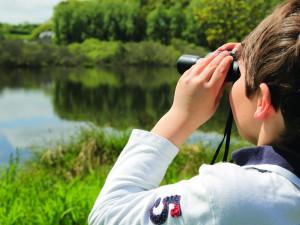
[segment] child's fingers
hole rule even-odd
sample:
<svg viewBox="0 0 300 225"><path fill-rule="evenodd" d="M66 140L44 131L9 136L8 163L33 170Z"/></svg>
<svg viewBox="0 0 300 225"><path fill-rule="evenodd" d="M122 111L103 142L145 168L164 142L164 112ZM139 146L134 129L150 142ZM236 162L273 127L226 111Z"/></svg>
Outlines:
<svg viewBox="0 0 300 225"><path fill-rule="evenodd" d="M190 76L197 75L201 74L204 69L221 53L217 51L204 58L200 60L187 71L186 76Z"/></svg>
<svg viewBox="0 0 300 225"><path fill-rule="evenodd" d="M217 50L222 51L226 51L224 50L230 51L234 50L236 46L240 45L240 43L229 43L225 44L217 49Z"/></svg>
<svg viewBox="0 0 300 225"><path fill-rule="evenodd" d="M218 67L224 58L229 55L229 53L228 51L224 51L212 60L209 65L205 67L199 78L204 81L210 81L210 80L213 75L215 71Z"/></svg>
<svg viewBox="0 0 300 225"><path fill-rule="evenodd" d="M225 80L231 65L233 61L233 57L231 56L227 56L223 58L223 59L214 72L210 80L209 81L209 85L215 88L217 89L215 90L219 90L224 83Z"/></svg>

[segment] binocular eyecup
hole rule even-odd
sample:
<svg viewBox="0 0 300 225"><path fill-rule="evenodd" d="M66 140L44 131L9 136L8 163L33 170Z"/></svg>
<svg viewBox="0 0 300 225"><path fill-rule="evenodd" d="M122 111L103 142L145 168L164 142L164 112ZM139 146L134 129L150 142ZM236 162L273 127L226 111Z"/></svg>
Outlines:
<svg viewBox="0 0 300 225"><path fill-rule="evenodd" d="M201 57L196 55L191 55L185 54L181 56L180 56L178 60L177 61L177 68L178 72L182 75L185 71L192 67L193 65L197 63L197 61L201 59ZM233 52L229 53L233 56L234 60L232 63L225 80L225 82L234 82L239 78L240 74L239 66L234 53Z"/></svg>

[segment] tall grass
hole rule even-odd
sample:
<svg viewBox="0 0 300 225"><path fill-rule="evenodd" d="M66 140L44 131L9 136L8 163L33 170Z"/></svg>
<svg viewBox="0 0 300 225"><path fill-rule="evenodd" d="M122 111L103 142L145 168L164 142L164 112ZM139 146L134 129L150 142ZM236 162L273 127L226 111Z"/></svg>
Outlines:
<svg viewBox="0 0 300 225"><path fill-rule="evenodd" d="M47 224L52 225L87 224L87 217L98 194L105 181L106 177L114 162L128 140L129 132L109 132L92 128L94 129L81 130L80 134L72 138L70 142L66 144L58 144L55 148L44 150L38 153L28 162L24 164L20 164L18 158L12 159L8 167L0 171L0 225L25 225L29 224L36 225ZM162 184L173 183L179 180L189 178L197 174L199 166L204 163L208 163L212 155L212 151L205 150L201 145L187 145L182 148L181 152L175 159L168 170Z"/></svg>

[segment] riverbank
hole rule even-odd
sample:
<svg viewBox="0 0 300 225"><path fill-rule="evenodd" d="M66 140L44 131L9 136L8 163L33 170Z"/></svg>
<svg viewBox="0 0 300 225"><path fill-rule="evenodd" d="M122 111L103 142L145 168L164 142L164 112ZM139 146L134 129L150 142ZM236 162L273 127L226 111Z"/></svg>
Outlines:
<svg viewBox="0 0 300 225"><path fill-rule="evenodd" d="M83 130L79 133L70 139L69 143L57 143L54 148L36 150L33 157L29 161L24 164L20 164L18 158L11 160L10 165L6 168L2 168L0 175L0 199L1 203L0 212L0 224L12 225L39 224L62 224L66 225L73 224L86 224L88 214L99 192L105 181L107 175L126 143L131 131L113 132L105 132L97 128L89 128ZM180 154L176 157L167 172L162 184L173 183L183 179L187 179L197 174L199 166L204 163L209 163L212 157L213 151L200 145L189 144L182 147ZM233 149L241 147L236 144Z"/></svg>
<svg viewBox="0 0 300 225"><path fill-rule="evenodd" d="M170 66L174 67L177 59L182 54L196 54L204 57L209 51L205 48L194 45L182 40L176 39L172 40L171 45L164 45L158 42L152 41L131 42L111 41L101 41L97 39L87 39L81 43L74 43L67 45L58 45L51 43L47 43L34 41L18 40L4 40L0 41L0 67L16 68L23 67L28 68L55 67L93 67L106 65L123 66Z"/></svg>

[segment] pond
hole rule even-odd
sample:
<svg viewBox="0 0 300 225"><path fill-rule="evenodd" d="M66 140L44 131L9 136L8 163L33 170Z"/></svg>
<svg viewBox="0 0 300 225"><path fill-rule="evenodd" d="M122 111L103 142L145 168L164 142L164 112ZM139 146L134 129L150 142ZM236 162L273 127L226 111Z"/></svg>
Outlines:
<svg viewBox="0 0 300 225"><path fill-rule="evenodd" d="M171 106L176 83L179 77L174 68L138 68L92 68L70 69L56 68L37 70L0 70L0 164L8 161L10 155L18 149L22 158L28 157L28 150L33 146L47 146L67 139L81 128L92 124L104 129L124 130L133 128L150 129L155 123ZM228 108L228 102L226 96L222 101L216 115L196 133L189 141L197 140L218 142L221 137L226 120Z"/></svg>

